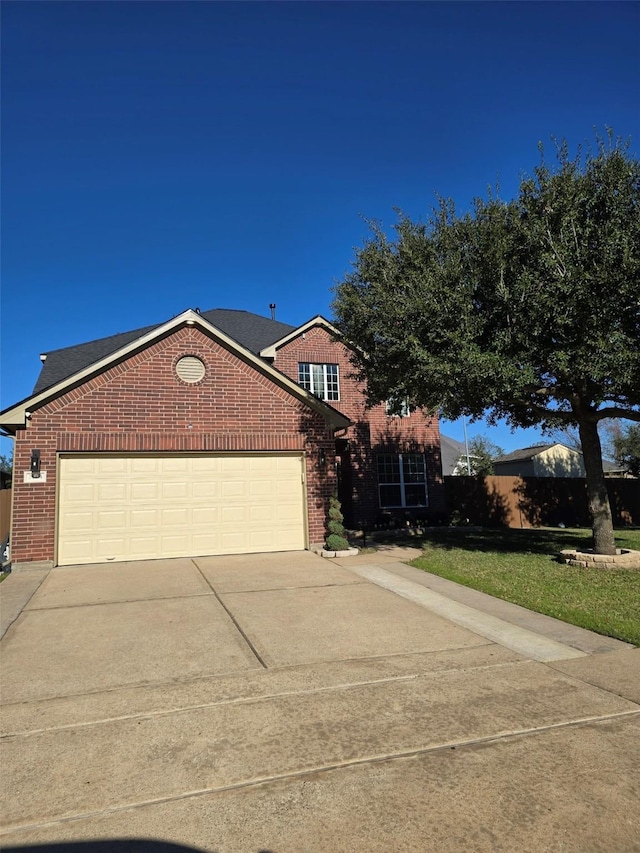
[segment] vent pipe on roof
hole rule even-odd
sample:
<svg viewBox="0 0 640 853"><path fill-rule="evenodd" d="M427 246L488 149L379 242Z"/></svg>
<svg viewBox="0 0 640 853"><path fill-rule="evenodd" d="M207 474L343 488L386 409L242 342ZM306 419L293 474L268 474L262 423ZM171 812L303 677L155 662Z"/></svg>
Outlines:
<svg viewBox="0 0 640 853"><path fill-rule="evenodd" d="M41 353L39 357L41 361L41 362L45 362L47 358L47 354L45 353L42 354Z"/></svg>
<svg viewBox="0 0 640 853"><path fill-rule="evenodd" d="M275 321L275 316L276 304L272 302L269 306L269 307L271 311L271 319Z"/></svg>

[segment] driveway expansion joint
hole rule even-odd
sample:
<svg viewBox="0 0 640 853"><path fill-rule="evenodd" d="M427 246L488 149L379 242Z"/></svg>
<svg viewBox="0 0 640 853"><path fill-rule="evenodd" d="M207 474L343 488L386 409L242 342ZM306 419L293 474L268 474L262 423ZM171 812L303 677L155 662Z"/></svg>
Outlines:
<svg viewBox="0 0 640 853"><path fill-rule="evenodd" d="M202 577L212 592L218 602L227 614L232 622L257 660L265 670L268 668L266 663L258 652L254 645L229 609L223 601L206 576L199 567L193 558L191 562Z"/></svg>
<svg viewBox="0 0 640 853"><path fill-rule="evenodd" d="M181 793L148 799L61 817L36 823L8 825L0 830L0 837L13 833L42 829L93 818L211 795L263 786L286 781L297 780L354 767L370 766L409 759L424 755L461 750L524 737L529 737L553 731L615 721L626 718L640 717L640 710L631 710L549 724L542 726L502 732L472 739L447 742L428 747L363 757L302 770L254 778L229 784L185 791Z"/></svg>

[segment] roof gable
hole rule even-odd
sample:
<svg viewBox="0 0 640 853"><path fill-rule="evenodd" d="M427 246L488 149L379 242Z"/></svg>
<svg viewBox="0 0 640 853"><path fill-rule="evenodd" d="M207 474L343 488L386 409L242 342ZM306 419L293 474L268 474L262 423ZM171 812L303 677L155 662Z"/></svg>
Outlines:
<svg viewBox="0 0 640 853"><path fill-rule="evenodd" d="M260 354L263 358L268 358L272 359L276 357L277 350L284 346L291 341L313 328L320 327L324 328L337 338L342 337L340 331L324 317L318 315L298 327L291 327L289 332L288 332L280 338L261 349Z"/></svg>
<svg viewBox="0 0 640 853"><path fill-rule="evenodd" d="M570 454L577 454L581 455L580 451L571 448L558 442L552 443L536 445L516 450L508 454L502 456L494 460L494 464L521 461L528 461L544 453L554 447L561 447Z"/></svg>
<svg viewBox="0 0 640 853"><path fill-rule="evenodd" d="M349 419L332 407L308 392L250 350L219 329L202 315L189 309L171 320L159 326L138 330L137 337L131 338L135 333L126 333L86 345L101 344L103 350L108 350L104 356L95 360L54 384L45 388L0 414L4 428L9 429L24 426L31 410L36 408L80 385L91 377L102 372L112 365L146 348L152 343L184 325L190 326L197 325L204 331L277 384L284 388L307 405L320 413L329 424L336 428L346 428L350 423Z"/></svg>

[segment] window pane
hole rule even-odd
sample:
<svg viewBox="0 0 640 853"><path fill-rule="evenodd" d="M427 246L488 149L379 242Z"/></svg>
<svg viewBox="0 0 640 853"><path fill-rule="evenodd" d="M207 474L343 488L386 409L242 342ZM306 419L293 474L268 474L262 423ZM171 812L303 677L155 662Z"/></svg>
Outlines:
<svg viewBox="0 0 640 853"><path fill-rule="evenodd" d="M400 479L399 456L390 454L381 454L377 456L378 478L380 484L400 483Z"/></svg>
<svg viewBox="0 0 640 853"><path fill-rule="evenodd" d="M401 493L400 486L380 485L379 489L380 495L380 505L382 508L387 507L397 507L401 506Z"/></svg>
<svg viewBox="0 0 640 853"><path fill-rule="evenodd" d="M312 393L321 399L325 399L325 387L323 365L311 365L312 375Z"/></svg>
<svg viewBox="0 0 640 853"><path fill-rule="evenodd" d="M311 386L310 367L309 363L299 363L299 373L298 384L307 390L311 391Z"/></svg>
<svg viewBox="0 0 640 853"><path fill-rule="evenodd" d="M425 467L424 456L421 454L405 454L403 457L403 470L405 483L424 483L426 479L425 472Z"/></svg>
<svg viewBox="0 0 640 853"><path fill-rule="evenodd" d="M325 400L339 400L338 364L325 364L326 374L326 393Z"/></svg>
<svg viewBox="0 0 640 853"><path fill-rule="evenodd" d="M426 496L426 489L424 484L419 485L405 485L405 505L408 507L419 507L427 505Z"/></svg>

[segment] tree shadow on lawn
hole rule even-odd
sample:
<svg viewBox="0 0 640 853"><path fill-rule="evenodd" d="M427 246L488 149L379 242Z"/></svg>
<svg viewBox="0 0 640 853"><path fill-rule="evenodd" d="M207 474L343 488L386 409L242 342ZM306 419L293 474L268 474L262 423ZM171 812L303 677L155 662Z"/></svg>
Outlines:
<svg viewBox="0 0 640 853"><path fill-rule="evenodd" d="M527 553L557 555L561 550L571 548L584 549L592 546L591 530L582 531L541 529L480 529L450 528L430 532L424 535L420 544L448 550L464 550L472 552Z"/></svg>

